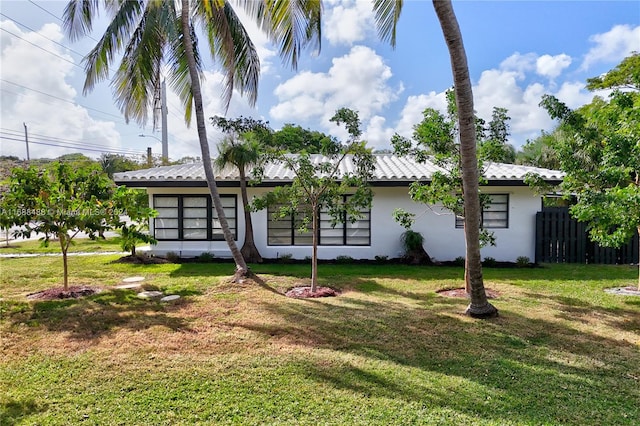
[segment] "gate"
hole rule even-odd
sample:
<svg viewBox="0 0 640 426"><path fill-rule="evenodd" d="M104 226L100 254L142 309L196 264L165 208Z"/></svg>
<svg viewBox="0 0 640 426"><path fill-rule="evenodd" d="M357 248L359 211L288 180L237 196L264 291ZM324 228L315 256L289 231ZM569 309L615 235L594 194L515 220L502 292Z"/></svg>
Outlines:
<svg viewBox="0 0 640 426"><path fill-rule="evenodd" d="M638 234L636 233L629 243L618 248L611 248L603 247L589 239L586 225L576 220L570 216L568 208L564 207L547 207L536 214L536 262L555 263L569 263L630 264L638 262Z"/></svg>

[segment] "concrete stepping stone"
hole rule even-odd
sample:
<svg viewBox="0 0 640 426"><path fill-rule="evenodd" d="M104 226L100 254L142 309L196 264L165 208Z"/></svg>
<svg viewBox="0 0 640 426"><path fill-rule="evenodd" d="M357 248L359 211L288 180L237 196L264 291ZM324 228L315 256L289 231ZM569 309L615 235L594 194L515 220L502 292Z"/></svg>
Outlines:
<svg viewBox="0 0 640 426"><path fill-rule="evenodd" d="M163 297L159 300L162 302L169 302L174 301L180 299L180 296L178 295L169 295L164 297Z"/></svg>
<svg viewBox="0 0 640 426"><path fill-rule="evenodd" d="M149 299L161 297L163 293L159 291L144 291L137 294L137 297L143 299Z"/></svg>
<svg viewBox="0 0 640 426"><path fill-rule="evenodd" d="M139 276L135 276L133 277L128 277L123 279L122 282L127 283L132 283L144 281L145 277Z"/></svg>
<svg viewBox="0 0 640 426"><path fill-rule="evenodd" d="M142 284L138 283L132 283L130 284L124 284L116 286L113 288L120 289L129 289L140 288Z"/></svg>

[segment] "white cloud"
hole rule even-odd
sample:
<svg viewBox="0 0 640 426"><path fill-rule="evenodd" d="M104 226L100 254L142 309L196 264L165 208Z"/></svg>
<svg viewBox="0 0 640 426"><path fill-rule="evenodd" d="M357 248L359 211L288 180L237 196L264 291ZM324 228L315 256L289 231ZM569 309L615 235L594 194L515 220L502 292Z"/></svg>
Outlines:
<svg viewBox="0 0 640 426"><path fill-rule="evenodd" d="M565 54L553 56L546 54L537 58L536 65L537 74L553 79L557 78L572 62L571 57Z"/></svg>
<svg viewBox="0 0 640 426"><path fill-rule="evenodd" d="M60 42L64 39L60 27L55 24L46 24L36 32L23 32L12 21L2 21L0 26L13 34L2 32L1 51L0 61L3 93L1 107L2 127L15 134L23 129L23 123L27 124L30 141L30 154L31 158L44 157L56 157L65 153L81 151L77 148L63 148L52 146L64 143L74 143L87 148L95 144L112 150L122 149L121 139L114 122L93 119L85 108L62 100L73 100L77 95L75 89L66 81L76 70L73 64L73 58L52 40ZM1 154L26 157L24 142L3 139ZM86 155L97 156L99 152L84 151Z"/></svg>
<svg viewBox="0 0 640 426"><path fill-rule="evenodd" d="M501 62L499 69L507 71L516 71L518 78L524 78L525 74L528 72L536 69L536 63L538 58L535 53L520 54L519 52L516 52Z"/></svg>
<svg viewBox="0 0 640 426"><path fill-rule="evenodd" d="M346 45L350 46L365 39L374 32L375 28L374 17L371 2L359 0L334 0L326 3L329 7L325 10L323 34L327 39L331 45Z"/></svg>
<svg viewBox="0 0 640 426"><path fill-rule="evenodd" d="M619 62L633 51L640 51L640 26L632 27L628 25L616 25L609 32L594 35L590 37L590 41L595 44L585 56L584 60L581 66L581 70L588 70L594 63L605 62L615 63Z"/></svg>

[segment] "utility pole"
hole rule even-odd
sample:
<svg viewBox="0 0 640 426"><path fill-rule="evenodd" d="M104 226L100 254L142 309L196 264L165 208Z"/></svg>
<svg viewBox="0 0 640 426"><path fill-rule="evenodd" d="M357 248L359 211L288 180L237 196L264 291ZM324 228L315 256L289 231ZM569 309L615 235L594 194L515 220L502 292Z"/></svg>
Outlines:
<svg viewBox="0 0 640 426"><path fill-rule="evenodd" d="M25 122L23 122L24 128L25 137L26 151L26 155L27 163L31 162L30 161L29 147L28 140L28 133L27 126Z"/></svg>
<svg viewBox="0 0 640 426"><path fill-rule="evenodd" d="M152 168L153 166L152 153L152 149L151 147L147 147L147 164L149 168Z"/></svg>
<svg viewBox="0 0 640 426"><path fill-rule="evenodd" d="M168 124L167 120L168 112L166 96L166 80L163 80L161 87L161 109L162 131L162 164L167 166L168 162Z"/></svg>

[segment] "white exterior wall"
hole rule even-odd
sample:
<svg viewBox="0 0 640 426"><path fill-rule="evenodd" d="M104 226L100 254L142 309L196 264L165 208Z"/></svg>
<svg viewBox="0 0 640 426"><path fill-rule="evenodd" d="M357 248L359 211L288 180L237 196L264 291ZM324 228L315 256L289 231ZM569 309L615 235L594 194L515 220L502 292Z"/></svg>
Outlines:
<svg viewBox="0 0 640 426"><path fill-rule="evenodd" d="M405 230L393 220L392 213L395 208L402 208L417 215L413 229L425 237L425 248L431 257L440 261L454 260L458 256L465 256L464 231L455 227L455 218L451 212L438 207L430 207L410 201L407 187L375 187L371 216L371 246L318 246L319 259L333 259L340 255L349 256L355 259L373 259L377 256L400 257L403 252L400 236ZM488 194L509 194L509 227L505 229L491 229L496 237L496 246L482 248L482 257L492 257L499 261L514 261L520 256L527 256L533 261L535 257L535 215L541 208L540 197L534 195L528 187L485 187L482 191ZM267 246L267 210L252 213L256 247L264 258L277 258L288 253L298 260L311 255L311 246ZM208 252L220 257L229 257L230 253L225 241L159 241L152 252L162 255L170 251L186 257ZM244 218L239 188L219 188L220 194L237 194L237 243L240 247L244 240ZM150 206L156 194L208 194L207 188L149 188ZM269 189L263 188L249 188L249 198L260 195Z"/></svg>

